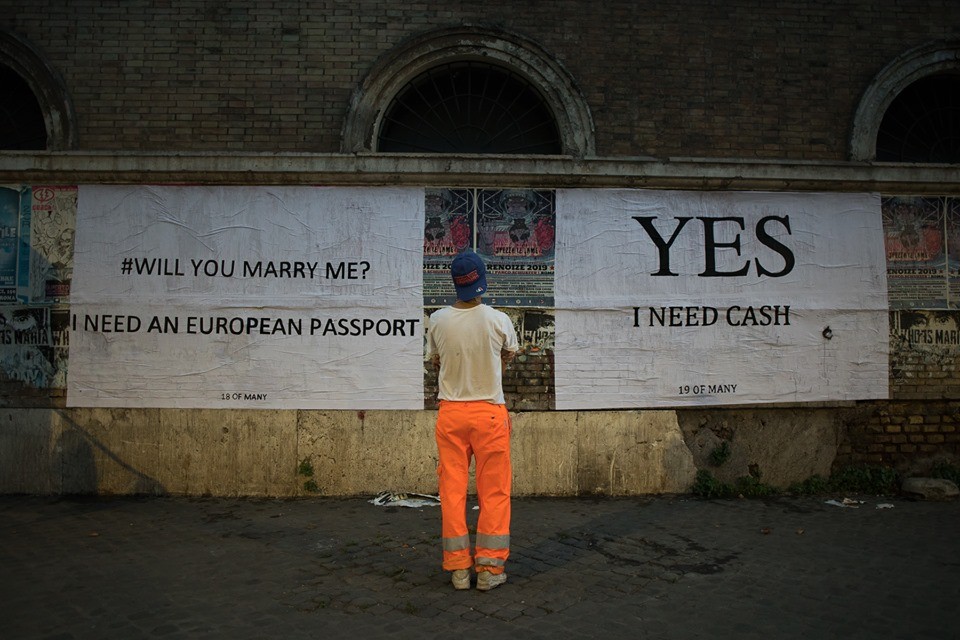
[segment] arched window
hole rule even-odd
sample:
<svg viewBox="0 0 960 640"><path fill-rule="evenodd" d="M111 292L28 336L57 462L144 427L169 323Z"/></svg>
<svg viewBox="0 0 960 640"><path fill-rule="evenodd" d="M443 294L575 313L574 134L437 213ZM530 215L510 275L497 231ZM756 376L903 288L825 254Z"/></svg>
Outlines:
<svg viewBox="0 0 960 640"><path fill-rule="evenodd" d="M21 76L8 67L0 65L0 86L4 87L0 95L0 150L43 150L47 148L47 135L42 111L38 101L27 83Z"/></svg>
<svg viewBox="0 0 960 640"><path fill-rule="evenodd" d="M931 43L912 49L897 57L878 74L862 96L854 118L850 144L850 155L853 160L891 162L960 163L960 41Z"/></svg>
<svg viewBox="0 0 960 640"><path fill-rule="evenodd" d="M392 152L472 153L483 154L562 154L562 146L552 113L537 90L523 78L505 69L486 63L467 61L444 64L430 69L409 82L393 99L382 119L378 138L377 151Z"/></svg>
<svg viewBox="0 0 960 640"><path fill-rule="evenodd" d="M515 35L466 27L459 27L426 33L380 58L354 95L344 126L341 149L346 153L375 152L529 154L558 154L579 157L594 155L593 122L585 99L566 70L534 42Z"/></svg>
<svg viewBox="0 0 960 640"><path fill-rule="evenodd" d="M30 43L11 33L0 29L0 108L0 150L58 150L76 148L77 136L73 108L63 82L58 73Z"/></svg>
<svg viewBox="0 0 960 640"><path fill-rule="evenodd" d="M924 163L960 163L960 73L954 74L938 74L915 81L895 98L884 115L877 134L876 159L882 161Z"/></svg>

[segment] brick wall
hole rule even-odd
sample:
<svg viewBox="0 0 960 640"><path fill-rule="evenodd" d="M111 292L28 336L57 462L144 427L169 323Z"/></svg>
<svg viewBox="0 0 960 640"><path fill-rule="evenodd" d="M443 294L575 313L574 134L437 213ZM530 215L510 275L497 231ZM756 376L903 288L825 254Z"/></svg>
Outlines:
<svg viewBox="0 0 960 640"><path fill-rule="evenodd" d="M879 0L766 2L759 0L690 0L680 9L672 4L626 0L517 3L507 0L394 3L389 1L173 0L0 0L0 25L33 43L63 77L75 105L81 149L142 151L337 152L350 97L377 59L405 40L430 30L466 24L501 28L531 39L567 68L584 95L595 120L596 150L600 156L620 156L845 159L852 118L861 94L878 72L899 54L918 45L957 36L960 16L954 1Z"/></svg>
<svg viewBox="0 0 960 640"><path fill-rule="evenodd" d="M911 310L907 311L891 311L890 316L891 338L890 367L891 397L900 400L935 400L960 398L960 330L960 311L934 311Z"/></svg>
<svg viewBox="0 0 960 640"><path fill-rule="evenodd" d="M957 464L960 460L960 400L904 401L892 400L866 404L860 418L848 424L842 438L835 467L854 464L882 465L923 472L928 471L932 463L941 460Z"/></svg>
<svg viewBox="0 0 960 640"><path fill-rule="evenodd" d="M960 371L957 366L960 350L957 328L960 321L960 312L904 310L890 312L890 401L862 403L855 415L847 424L839 452L837 465L852 464L888 465L903 468L924 467L939 459L960 462Z"/></svg>

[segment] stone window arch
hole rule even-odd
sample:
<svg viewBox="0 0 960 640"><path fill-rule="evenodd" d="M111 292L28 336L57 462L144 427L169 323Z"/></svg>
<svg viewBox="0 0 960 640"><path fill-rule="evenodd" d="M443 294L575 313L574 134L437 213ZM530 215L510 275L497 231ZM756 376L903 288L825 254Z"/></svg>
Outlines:
<svg viewBox="0 0 960 640"><path fill-rule="evenodd" d="M903 161L936 162L938 157L944 157L943 152L917 136L930 137L930 132L923 134L918 127L910 133L910 126L896 125L903 131L899 133L890 128L894 126L893 118L883 123L889 111L893 117L899 109L909 109L909 102L922 99L923 94L933 90L948 99L960 77L960 41L927 44L904 53L887 65L875 78L862 97L855 115L850 144L851 159L859 161ZM894 143L890 140L912 134L915 138L912 146L929 147L929 155L924 159L910 153L901 153L899 158L890 148ZM947 144L958 133L956 122L948 121L940 125L940 135L944 136ZM920 121L928 119L934 121L930 114L922 112L914 116ZM881 150L878 158L878 136L881 136ZM900 140L906 146L911 146L910 141ZM931 88L938 84L939 90ZM954 117L959 112L953 110ZM946 105L947 112L952 108Z"/></svg>
<svg viewBox="0 0 960 640"><path fill-rule="evenodd" d="M562 146L554 117L535 87L507 69L484 62L470 61L455 61L428 69L405 85L384 111L377 134L376 149L381 152L515 154L563 154Z"/></svg>
<svg viewBox="0 0 960 640"><path fill-rule="evenodd" d="M353 96L343 131L342 150L347 153L378 152L383 128L390 125L386 118L396 100L418 83L430 82L431 74L446 73L469 69L483 73L497 74L515 82L517 87L527 87L535 93L552 117L560 154L578 157L595 156L594 132L591 114L581 93L566 70L534 43L518 36L479 29L458 27L429 33L417 38L382 58L376 64ZM467 146L465 153L483 152Z"/></svg>
<svg viewBox="0 0 960 640"><path fill-rule="evenodd" d="M0 149L61 150L74 149L78 145L73 107L63 82L58 73L30 43L8 31L0 30L0 81L4 82L4 96L0 101Z"/></svg>

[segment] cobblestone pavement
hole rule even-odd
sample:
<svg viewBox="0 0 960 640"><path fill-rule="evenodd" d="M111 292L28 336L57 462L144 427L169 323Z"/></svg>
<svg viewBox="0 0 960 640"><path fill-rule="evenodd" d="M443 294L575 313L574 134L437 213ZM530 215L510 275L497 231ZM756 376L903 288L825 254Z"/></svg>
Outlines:
<svg viewBox="0 0 960 640"><path fill-rule="evenodd" d="M0 496L0 638L473 638L960 638L960 504L868 498L857 509L832 506L823 498L711 501L682 497L611 499L515 499L509 581L491 592L454 591L440 565L438 508L375 507L364 499L252 500L167 498L69 499Z"/></svg>

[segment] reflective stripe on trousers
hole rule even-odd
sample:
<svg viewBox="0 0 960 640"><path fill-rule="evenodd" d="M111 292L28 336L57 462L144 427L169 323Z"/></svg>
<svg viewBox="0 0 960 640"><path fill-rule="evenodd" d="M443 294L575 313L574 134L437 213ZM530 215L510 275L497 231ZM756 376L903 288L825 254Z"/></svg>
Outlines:
<svg viewBox="0 0 960 640"><path fill-rule="evenodd" d="M512 471L510 456L510 419L505 406L481 402L463 402L441 401L436 428L436 438L439 456L438 476L441 505L443 548L443 569L448 570L464 569L474 566L496 573L502 572L509 550L510 498ZM471 554L466 515L466 501L471 455L475 460L476 482L480 511L477 527L475 558Z"/></svg>

